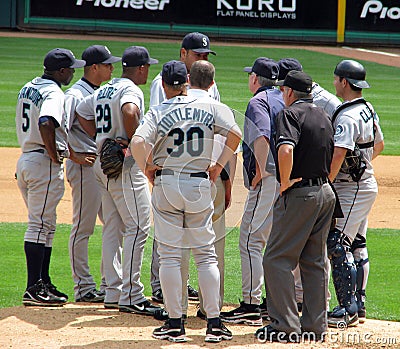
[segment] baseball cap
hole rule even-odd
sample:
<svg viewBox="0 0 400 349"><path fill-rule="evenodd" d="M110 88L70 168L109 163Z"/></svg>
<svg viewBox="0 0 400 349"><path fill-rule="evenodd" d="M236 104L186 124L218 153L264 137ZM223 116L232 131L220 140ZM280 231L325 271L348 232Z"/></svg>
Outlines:
<svg viewBox="0 0 400 349"><path fill-rule="evenodd" d="M135 67L147 64L157 64L159 61L156 59L150 58L149 52L148 51L145 47L139 46L132 46L125 49L125 50L122 57L122 65L126 67Z"/></svg>
<svg viewBox="0 0 400 349"><path fill-rule="evenodd" d="M301 64L297 59L293 58L283 58L278 61L279 69L279 73L278 80L284 80L288 72L292 70L300 71L304 70Z"/></svg>
<svg viewBox="0 0 400 349"><path fill-rule="evenodd" d="M302 71L299 71L293 70L288 73L283 81L281 80L276 83L279 86L286 86L291 88L294 90L301 92L311 93L312 85L312 79L309 75Z"/></svg>
<svg viewBox="0 0 400 349"><path fill-rule="evenodd" d="M187 71L185 63L180 61L173 60L164 64L161 72L162 80L167 84L172 86L175 85L179 85L184 84L187 80Z"/></svg>
<svg viewBox="0 0 400 349"><path fill-rule="evenodd" d="M82 54L82 59L86 61L86 66L90 66L94 64L104 64L115 63L121 61L121 57L114 57L111 53L107 46L99 45L94 45L85 49Z"/></svg>
<svg viewBox="0 0 400 349"><path fill-rule="evenodd" d="M181 47L186 49L187 50L191 50L197 53L210 53L214 55L216 55L215 51L210 50L210 41L207 35L197 32L191 32L193 33L188 33L183 39Z"/></svg>
<svg viewBox="0 0 400 349"><path fill-rule="evenodd" d="M252 67L245 67L243 70L248 73L254 72L257 75L264 77L268 79L275 80L278 78L279 72L279 67L278 63L273 60L269 58L263 57L261 57L256 59Z"/></svg>
<svg viewBox="0 0 400 349"><path fill-rule="evenodd" d="M83 60L76 59L74 55L70 50L62 48L55 48L47 53L44 59L44 68L49 71L56 71L62 68L80 68L84 66L86 62Z"/></svg>
<svg viewBox="0 0 400 349"><path fill-rule="evenodd" d="M362 64L356 61L352 60L344 60L339 62L334 70L334 74L340 77L344 77L348 82L355 86L359 88L370 88L369 83L365 80L366 76L366 71Z"/></svg>

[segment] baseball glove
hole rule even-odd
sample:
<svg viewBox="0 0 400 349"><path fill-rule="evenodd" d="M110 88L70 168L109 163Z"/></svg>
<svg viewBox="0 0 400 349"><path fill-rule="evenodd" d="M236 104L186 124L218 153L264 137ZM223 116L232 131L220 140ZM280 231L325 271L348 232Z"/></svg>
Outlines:
<svg viewBox="0 0 400 349"><path fill-rule="evenodd" d="M364 173L366 168L366 164L362 154L359 148L356 143L353 151L348 150L345 158L343 162L340 170L344 173L348 174L352 177L353 181L358 182L361 178Z"/></svg>
<svg viewBox="0 0 400 349"><path fill-rule="evenodd" d="M104 142L101 149L100 153L100 157L101 167L105 175L110 179L117 179L120 174L121 174L123 166L124 158L124 153L121 146L117 141L113 139L107 138Z"/></svg>

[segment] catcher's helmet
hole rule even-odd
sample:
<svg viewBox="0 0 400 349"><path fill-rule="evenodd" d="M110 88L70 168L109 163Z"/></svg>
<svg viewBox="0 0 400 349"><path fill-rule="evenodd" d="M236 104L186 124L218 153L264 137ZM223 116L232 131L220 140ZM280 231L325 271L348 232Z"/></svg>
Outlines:
<svg viewBox="0 0 400 349"><path fill-rule="evenodd" d="M359 88L369 88L370 86L366 80L365 82L366 72L364 67L359 62L352 60L344 60L338 63L334 71L334 75L345 78L348 82L355 86Z"/></svg>

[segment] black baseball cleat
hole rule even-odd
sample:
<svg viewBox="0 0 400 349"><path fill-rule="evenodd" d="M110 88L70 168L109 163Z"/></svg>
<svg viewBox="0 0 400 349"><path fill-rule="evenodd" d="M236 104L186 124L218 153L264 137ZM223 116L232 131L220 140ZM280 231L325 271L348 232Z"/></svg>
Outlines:
<svg viewBox="0 0 400 349"><path fill-rule="evenodd" d="M203 320L207 320L207 318L205 314L199 309L198 310L196 314L196 318L197 317Z"/></svg>
<svg viewBox="0 0 400 349"><path fill-rule="evenodd" d="M213 319L209 319L207 323L207 327L205 341L208 342L213 342L215 343L220 342L223 340L231 340L233 336L231 331L225 327L225 326L219 318L215 318Z"/></svg>
<svg viewBox="0 0 400 349"><path fill-rule="evenodd" d="M187 340L183 323L181 319L167 319L164 324L164 325L155 329L152 334L153 338L160 339L166 339L172 342L186 342Z"/></svg>
<svg viewBox="0 0 400 349"><path fill-rule="evenodd" d="M151 299L155 302L159 303L163 303L163 294L161 288L157 290L152 293Z"/></svg>
<svg viewBox="0 0 400 349"><path fill-rule="evenodd" d="M225 322L238 324L243 323L247 325L254 326L262 326L262 322L261 311L258 305L252 305L245 303L242 300L239 307L230 311L226 312L221 312L220 314L221 320Z"/></svg>
<svg viewBox="0 0 400 349"><path fill-rule="evenodd" d="M49 292L40 279L36 284L26 289L24 294L22 303L26 306L62 306L66 303L66 299L63 297L58 297Z"/></svg>
<svg viewBox="0 0 400 349"><path fill-rule="evenodd" d="M147 300L137 304L129 305L119 305L119 311L122 312L139 314L143 315L154 316L155 311L156 311L162 308L161 307L154 305Z"/></svg>
<svg viewBox="0 0 400 349"><path fill-rule="evenodd" d="M199 301L198 291L195 289L190 285L187 286L188 294L188 299L192 301Z"/></svg>
<svg viewBox="0 0 400 349"><path fill-rule="evenodd" d="M358 315L359 323L361 324L365 322L366 320L366 309L364 305L363 307L359 308L358 311Z"/></svg>
<svg viewBox="0 0 400 349"><path fill-rule="evenodd" d="M85 295L81 297L76 299L76 302L99 303L103 303L104 301L105 295L101 293L95 289L93 289L85 294Z"/></svg>
<svg viewBox="0 0 400 349"><path fill-rule="evenodd" d="M65 298L65 301L69 300L68 299L68 295L58 290L56 286L50 282L47 283L43 285L47 288L48 292L52 294L57 297L61 298Z"/></svg>
<svg viewBox="0 0 400 349"><path fill-rule="evenodd" d="M263 320L268 321L270 321L270 319L267 308L267 302L265 297L263 297L263 301L260 305L259 307L261 312L261 316Z"/></svg>
<svg viewBox="0 0 400 349"><path fill-rule="evenodd" d="M328 327L335 328L344 329L348 327L354 327L358 325L359 324L358 313L351 314L343 307L337 306L330 312L328 312Z"/></svg>

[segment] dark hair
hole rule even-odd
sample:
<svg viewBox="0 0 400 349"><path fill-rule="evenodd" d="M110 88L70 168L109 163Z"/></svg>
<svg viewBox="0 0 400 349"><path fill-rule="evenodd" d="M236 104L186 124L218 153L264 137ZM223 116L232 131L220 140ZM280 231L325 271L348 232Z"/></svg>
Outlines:
<svg viewBox="0 0 400 349"><path fill-rule="evenodd" d="M215 75L215 69L213 65L207 61L201 60L193 63L193 64L190 70L190 85L198 87L202 89L207 89L212 83L214 79Z"/></svg>
<svg viewBox="0 0 400 349"><path fill-rule="evenodd" d="M349 84L352 90L356 92L358 92L362 91L362 88L360 88L355 86L351 83L344 77L339 77L339 81L342 82L343 79L346 79L346 80Z"/></svg>

